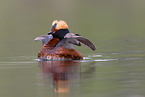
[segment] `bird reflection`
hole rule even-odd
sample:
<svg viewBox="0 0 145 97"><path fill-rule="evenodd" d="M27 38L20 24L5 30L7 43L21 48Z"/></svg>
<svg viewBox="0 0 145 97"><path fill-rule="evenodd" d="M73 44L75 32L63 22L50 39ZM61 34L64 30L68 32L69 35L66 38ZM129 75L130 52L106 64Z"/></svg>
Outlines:
<svg viewBox="0 0 145 97"><path fill-rule="evenodd" d="M54 89L53 91L58 95L64 93L69 93L70 91L70 87L69 89L70 83L71 81L75 79L80 80L80 62L78 61L41 61L40 60L39 65L43 73L45 80L47 77L47 81L48 81L52 80L51 87L53 84Z"/></svg>

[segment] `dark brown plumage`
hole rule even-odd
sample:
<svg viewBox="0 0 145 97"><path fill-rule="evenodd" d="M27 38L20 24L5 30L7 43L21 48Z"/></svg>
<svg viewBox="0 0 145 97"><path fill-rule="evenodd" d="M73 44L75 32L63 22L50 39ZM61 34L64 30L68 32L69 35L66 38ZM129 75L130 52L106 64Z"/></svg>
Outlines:
<svg viewBox="0 0 145 97"><path fill-rule="evenodd" d="M43 59L51 59L49 60L54 59L54 60L57 59L69 59L78 60L83 59L82 55L77 51L74 49L70 49L62 48L61 46L57 48L54 47L58 44L58 42L61 40L57 38L54 38L52 39L45 44L44 45L41 49L41 50L38 54L38 58Z"/></svg>

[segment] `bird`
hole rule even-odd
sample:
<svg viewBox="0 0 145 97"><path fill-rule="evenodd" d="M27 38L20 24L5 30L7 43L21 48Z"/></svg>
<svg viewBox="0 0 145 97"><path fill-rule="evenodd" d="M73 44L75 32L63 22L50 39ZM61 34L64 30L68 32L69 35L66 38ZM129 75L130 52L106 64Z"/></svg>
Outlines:
<svg viewBox="0 0 145 97"><path fill-rule="evenodd" d="M74 45L79 46L81 46L81 42L82 43L87 46L94 51L96 50L96 49L92 42L78 34L70 33L68 25L64 20L54 20L52 23L52 25L49 32L48 31L47 35L41 35L35 38L34 41L42 41L42 47L39 53L38 52L38 57L39 59L54 60L82 60L83 58L83 57L80 52L79 52L73 48Z"/></svg>

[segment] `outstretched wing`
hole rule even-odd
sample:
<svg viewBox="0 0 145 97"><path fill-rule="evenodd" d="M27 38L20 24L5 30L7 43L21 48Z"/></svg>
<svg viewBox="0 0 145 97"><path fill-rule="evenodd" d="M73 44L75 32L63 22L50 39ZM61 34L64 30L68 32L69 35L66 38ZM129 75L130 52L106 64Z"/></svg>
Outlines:
<svg viewBox="0 0 145 97"><path fill-rule="evenodd" d="M75 39L81 42L90 48L94 51L96 50L96 49L92 42L85 38L77 34L69 33L65 35L64 38L70 38Z"/></svg>
<svg viewBox="0 0 145 97"><path fill-rule="evenodd" d="M90 47L94 52L96 49L92 42L85 38L80 36L78 36L74 38L76 39L84 44L89 47Z"/></svg>
<svg viewBox="0 0 145 97"><path fill-rule="evenodd" d="M33 40L36 41L42 41L43 46L47 41L48 41L54 37L51 35L42 35L37 37Z"/></svg>

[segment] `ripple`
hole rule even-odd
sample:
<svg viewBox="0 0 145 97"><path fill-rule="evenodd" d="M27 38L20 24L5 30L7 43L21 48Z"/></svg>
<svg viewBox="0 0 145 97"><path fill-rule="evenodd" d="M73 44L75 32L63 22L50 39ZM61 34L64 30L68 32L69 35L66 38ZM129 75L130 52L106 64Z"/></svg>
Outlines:
<svg viewBox="0 0 145 97"><path fill-rule="evenodd" d="M141 59L139 58L126 58L124 59L122 60L132 60Z"/></svg>
<svg viewBox="0 0 145 97"><path fill-rule="evenodd" d="M83 59L85 60L81 60L81 62L92 62L92 61L97 62L101 62L110 61L114 61L119 59L101 59L91 60L87 60Z"/></svg>
<svg viewBox="0 0 145 97"><path fill-rule="evenodd" d="M114 61L119 59L99 59L97 60L93 60L96 61Z"/></svg>
<svg viewBox="0 0 145 97"><path fill-rule="evenodd" d="M87 56L90 57L102 57L102 55L90 55L92 56Z"/></svg>
<svg viewBox="0 0 145 97"><path fill-rule="evenodd" d="M105 62L110 61L125 60L136 60L141 58L137 57L134 57L134 58L130 56L130 57L127 55L126 54L122 55L124 53L120 52L112 52L114 53L110 52L112 53L102 53L98 54L90 55L83 57L83 60L79 60L81 62L93 62L91 61L98 62ZM67 61L63 59L61 60L55 60L41 59L33 59L36 61ZM73 61L77 61L78 60L73 60ZM125 58L122 58L123 57Z"/></svg>
<svg viewBox="0 0 145 97"><path fill-rule="evenodd" d="M93 58L87 57L83 57L84 60L91 59Z"/></svg>

